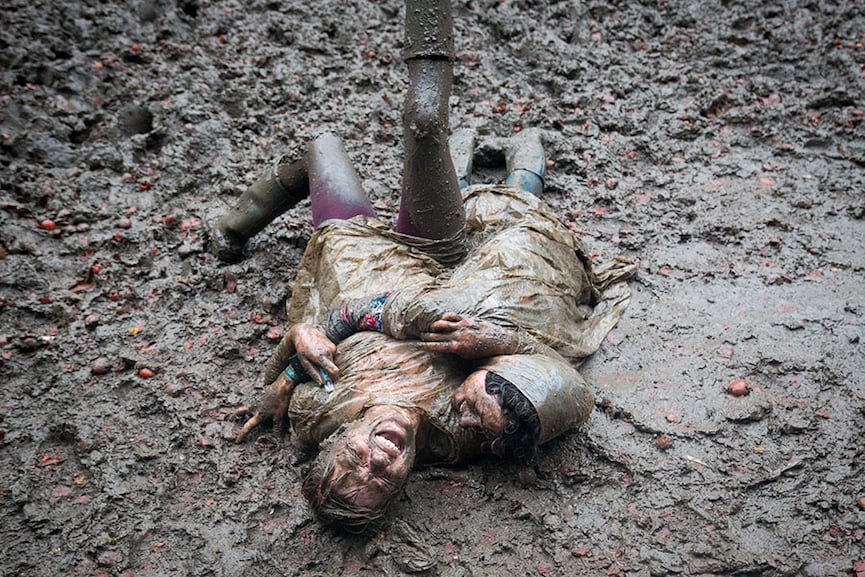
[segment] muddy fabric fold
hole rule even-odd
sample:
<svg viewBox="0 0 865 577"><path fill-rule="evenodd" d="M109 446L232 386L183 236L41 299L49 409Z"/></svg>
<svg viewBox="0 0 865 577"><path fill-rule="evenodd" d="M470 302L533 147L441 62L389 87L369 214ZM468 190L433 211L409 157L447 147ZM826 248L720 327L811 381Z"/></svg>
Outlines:
<svg viewBox="0 0 865 577"><path fill-rule="evenodd" d="M591 409L591 395L574 366L594 352L624 312L631 294L624 280L636 270L632 263L616 262L598 276L593 272L582 243L555 216L543 202L524 191L506 186L479 186L464 191L470 254L456 267L445 266L430 254L430 246L447 253L448 241L433 242L392 232L380 221L366 217L326 222L314 232L301 262L288 312L288 321L324 325L328 311L355 299L391 291L381 314L386 334L359 332L339 344L336 362L343 371L332 396L310 384L298 387L289 410L300 441L315 445L370 406L385 403L420 407L429 412L438 436L431 460L451 462L479 452L481 439L459 428L449 405L451 394L474 368L452 356L430 355L409 341L445 312L458 312L519 330L522 352L533 353L531 365L550 358L546 382L577 383L578 389L564 389L545 397L540 389L528 391L533 402L558 402L560 414L550 416L542 434L544 441L586 420ZM570 395L567 405L557 395ZM540 405L539 415L552 414Z"/></svg>
<svg viewBox="0 0 865 577"><path fill-rule="evenodd" d="M469 256L446 277L441 274L435 283L414 283L394 291L386 303L382 315L385 332L401 338L414 338L445 312L455 312L523 331L576 364L596 351L606 335L622 316L630 298L630 290L624 281L636 271L635 264L625 261L615 261L601 271L600 276L593 273L584 245L552 213L543 202L522 190L505 186L485 186L469 189L466 194L468 240L474 245Z"/></svg>

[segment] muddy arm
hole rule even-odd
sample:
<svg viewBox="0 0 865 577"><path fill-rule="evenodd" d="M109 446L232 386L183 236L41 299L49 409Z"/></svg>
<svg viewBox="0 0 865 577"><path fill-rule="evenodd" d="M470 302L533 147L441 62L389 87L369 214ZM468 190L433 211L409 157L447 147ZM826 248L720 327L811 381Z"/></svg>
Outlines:
<svg viewBox="0 0 865 577"><path fill-rule="evenodd" d="M550 354L553 350L541 343L525 331L518 329L505 328L487 321L482 321L452 313L445 313L437 320L431 324L428 330L418 334L424 348L430 351L454 354L465 359L476 360L505 355L522 354Z"/></svg>
<svg viewBox="0 0 865 577"><path fill-rule="evenodd" d="M501 355L547 353L552 350L523 330L503 327L491 322L478 320L451 312L439 313L428 311L407 325L402 325L402 330L394 332L382 320L382 311L391 293L384 293L374 297L353 300L336 309L332 309L327 316L326 333L331 342L338 343L355 333L363 331L383 332L395 338L406 340L419 340L423 342L423 347L430 351L451 353L466 359L481 359Z"/></svg>
<svg viewBox="0 0 865 577"><path fill-rule="evenodd" d="M340 371L334 362L336 347L320 329L305 323L299 323L290 328L266 363L264 378L266 387L261 397L252 407L246 406L238 409L237 415L253 414L235 438L239 442L253 429L260 424L272 421L277 430L284 431L288 407L297 384L309 381L314 381L326 389L332 390L332 381L338 377Z"/></svg>

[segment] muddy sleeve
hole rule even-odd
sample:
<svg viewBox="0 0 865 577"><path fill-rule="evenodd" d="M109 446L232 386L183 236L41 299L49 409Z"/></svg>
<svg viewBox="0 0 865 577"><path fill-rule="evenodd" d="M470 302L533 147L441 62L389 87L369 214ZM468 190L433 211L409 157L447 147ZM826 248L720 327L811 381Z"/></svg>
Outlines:
<svg viewBox="0 0 865 577"><path fill-rule="evenodd" d="M325 332L328 338L336 345L348 337L360 331L382 331L382 322L381 317L384 304L390 293L386 292L372 297L349 300L345 305L328 311L325 327Z"/></svg>
<svg viewBox="0 0 865 577"><path fill-rule="evenodd" d="M440 318L445 312L453 312L459 314L465 314L468 310L464 303L454 302L438 299L438 290L404 290L394 291L386 301L381 315L382 329L388 335L401 340L417 339L432 323Z"/></svg>
<svg viewBox="0 0 865 577"><path fill-rule="evenodd" d="M558 356L558 353L552 348L542 342L523 329L511 329L516 333L517 341L516 351L512 354L524 354L522 355L538 354L551 356L553 355Z"/></svg>
<svg viewBox="0 0 865 577"><path fill-rule="evenodd" d="M513 334L517 349L509 354L556 354L553 349L528 331L513 324L506 318L498 316L495 308L491 314L478 314L474 302L478 299L465 288L440 289L432 287L427 287L419 292L414 290L392 292L385 302L380 315L381 331L395 338L403 340L418 339L422 333L428 331L431 324L440 319L447 312L475 318L495 325L497 331L506 331Z"/></svg>

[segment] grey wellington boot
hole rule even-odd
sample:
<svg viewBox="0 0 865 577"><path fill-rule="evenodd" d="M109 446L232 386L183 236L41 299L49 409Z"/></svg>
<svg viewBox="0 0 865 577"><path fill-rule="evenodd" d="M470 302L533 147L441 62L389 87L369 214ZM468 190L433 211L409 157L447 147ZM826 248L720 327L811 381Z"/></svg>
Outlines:
<svg viewBox="0 0 865 577"><path fill-rule="evenodd" d="M506 162L508 173L506 184L521 188L537 196L542 193L546 168L546 159L541 138L541 133L539 129L534 128L525 130L510 139L506 150Z"/></svg>
<svg viewBox="0 0 865 577"><path fill-rule="evenodd" d="M471 175L473 166L473 162L475 142L475 130L468 128L455 131L449 138L449 147L452 160L458 179L460 189L464 189L471 184Z"/></svg>

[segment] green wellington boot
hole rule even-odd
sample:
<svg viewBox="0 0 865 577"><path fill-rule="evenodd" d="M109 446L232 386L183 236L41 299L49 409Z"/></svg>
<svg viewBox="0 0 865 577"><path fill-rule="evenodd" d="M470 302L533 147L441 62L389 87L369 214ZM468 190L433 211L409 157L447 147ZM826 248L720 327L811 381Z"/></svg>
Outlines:
<svg viewBox="0 0 865 577"><path fill-rule="evenodd" d="M292 207L308 194L308 182L303 163L299 161L291 164L282 164L270 170L243 193L234 207L221 217L211 231L210 238L210 251L225 262L237 262L243 258L246 242L276 218Z"/></svg>

